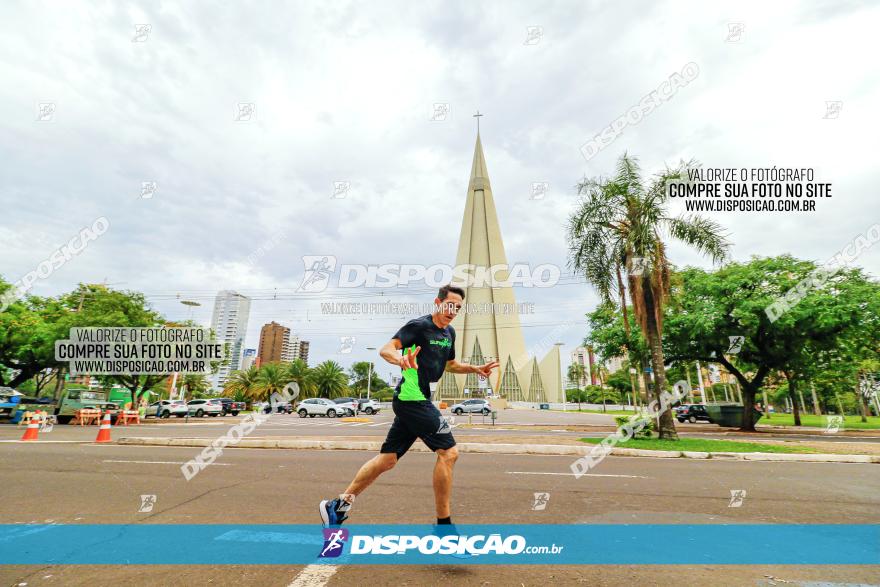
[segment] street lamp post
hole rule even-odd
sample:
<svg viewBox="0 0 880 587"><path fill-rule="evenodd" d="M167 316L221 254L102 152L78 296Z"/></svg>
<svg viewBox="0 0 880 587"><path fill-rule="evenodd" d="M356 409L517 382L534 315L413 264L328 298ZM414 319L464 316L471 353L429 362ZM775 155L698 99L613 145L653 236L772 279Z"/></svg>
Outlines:
<svg viewBox="0 0 880 587"><path fill-rule="evenodd" d="M561 347L557 352L557 358L559 378L560 386L564 388L562 390L563 410L565 412L567 412L567 398L565 392L564 386L560 385L563 380L561 365ZM561 342L558 342L553 345L560 347L565 344Z"/></svg>
<svg viewBox="0 0 880 587"><path fill-rule="evenodd" d="M198 302L187 300L181 300L180 303L184 305L189 307L189 320L192 321L193 312L193 308L202 305Z"/></svg>
<svg viewBox="0 0 880 587"><path fill-rule="evenodd" d="M371 390L371 376L373 364L370 360L368 370L368 379L367 398L369 401ZM377 347L366 347L366 350L374 351Z"/></svg>

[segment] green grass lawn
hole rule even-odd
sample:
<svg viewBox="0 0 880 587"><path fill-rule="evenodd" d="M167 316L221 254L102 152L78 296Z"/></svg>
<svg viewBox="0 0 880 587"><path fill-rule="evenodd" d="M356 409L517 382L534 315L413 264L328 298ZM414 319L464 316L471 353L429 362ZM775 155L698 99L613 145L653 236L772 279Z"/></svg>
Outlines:
<svg viewBox="0 0 880 587"><path fill-rule="evenodd" d="M816 453L816 449L800 446L794 442L781 444L770 444L751 442L687 438L681 438L677 441L655 439L638 439L634 438L625 442L617 443L617 447L653 450L671 450L701 452L754 452L777 453ZM581 438L582 443L598 444L604 439L600 438Z"/></svg>
<svg viewBox="0 0 880 587"><path fill-rule="evenodd" d="M863 423L860 416L850 415L845 416L845 423L840 428L840 430L855 429L880 429L880 417L868 417L868 423ZM758 425L790 426L794 426L794 418L792 414L772 414L769 419L765 416L758 421ZM801 414L801 422L803 426L817 427L826 428L827 416L818 416Z"/></svg>

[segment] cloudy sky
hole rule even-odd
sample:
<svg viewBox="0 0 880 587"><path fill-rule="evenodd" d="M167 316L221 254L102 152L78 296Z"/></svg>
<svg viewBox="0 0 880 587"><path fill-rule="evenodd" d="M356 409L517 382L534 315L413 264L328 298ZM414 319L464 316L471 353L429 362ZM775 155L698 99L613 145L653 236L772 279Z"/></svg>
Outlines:
<svg viewBox="0 0 880 587"><path fill-rule="evenodd" d="M878 67L880 6L869 2L503 2L376 3L179 3L4 3L0 25L0 152L0 276L15 282L97 217L108 218L110 229L75 258L34 286L33 293L53 296L88 281L141 291L170 319L188 317L180 299L200 301L193 317L207 324L215 291L232 288L254 298L247 345L256 347L259 327L272 319L287 325L312 342L311 363L331 357L346 366L371 355L364 347L382 345L403 321L402 317L356 318L321 315L320 301L351 301L352 291L320 297L293 293L303 276L303 255L335 255L339 263L454 263L475 139L474 111L482 111L481 133L509 262L567 264L564 222L575 208L577 180L609 173L624 150L639 158L647 174L692 157L707 167L790 167L815 169L817 181L832 183L832 198L818 202L816 213L713 213L730 234L735 259L787 253L823 261L877 221L880 79ZM523 318L527 346L534 344L556 324L578 318L595 307L596 295L582 279L567 279L552 289L517 289L517 299L535 303L535 314ZM581 146L690 62L700 74L589 161L580 153ZM355 300L431 301L420 287ZM695 253L672 242L669 255L676 264L710 265ZM856 263L880 276L880 245L863 253ZM577 327L559 334L569 352L585 335ZM357 337L352 354L339 354L340 336ZM545 198L529 198L534 182L550 184ZM236 120L240 103L255 105L251 120ZM332 198L335 182L349 182L344 198ZM153 197L141 198L144 182L156 182ZM436 103L449 105L445 117L432 117Z"/></svg>

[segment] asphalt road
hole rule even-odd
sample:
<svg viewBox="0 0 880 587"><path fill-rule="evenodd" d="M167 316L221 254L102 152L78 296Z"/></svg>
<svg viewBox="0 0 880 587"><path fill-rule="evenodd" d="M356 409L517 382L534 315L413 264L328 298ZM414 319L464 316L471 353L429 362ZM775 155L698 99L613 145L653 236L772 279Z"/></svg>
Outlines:
<svg viewBox="0 0 880 587"><path fill-rule="evenodd" d="M533 435L545 437L557 436L570 438L589 437L605 437L614 427L613 417L594 414L510 410L501 412L500 420L493 426L490 419L475 414L469 419L473 428L456 427L455 436L465 441L468 435L484 436L488 434L497 435L502 443L504 436L518 436ZM383 411L374 416L358 416L367 422L350 422L323 417L301 419L297 415L278 414L270 416L270 420L256 429L254 436L321 436L330 437L353 436L385 436L394 416L390 411ZM809 440L827 442L853 442L880 443L880 435L873 431L848 431L836 434L824 434L820 432L764 431L753 434L744 434L708 423L684 424L676 423L680 436L713 439L768 440ZM159 422L148 418L141 426L115 427L112 432L113 438L132 436L216 437L245 416L193 419L187 420L173 418ZM85 441L94 440L98 427L62 426L58 425L48 434L41 435L42 440ZM24 426L0 425L0 440L15 440L21 437ZM597 426L595 430L568 431L563 426ZM468 415L455 417L455 424L468 424Z"/></svg>
<svg viewBox="0 0 880 587"><path fill-rule="evenodd" d="M828 523L841 522L880 523L880 469L876 465L674 460L608 457L595 471L596 475L576 480L567 474L570 457L466 454L456 467L453 518L459 523ZM178 468L199 450L187 447L149 447L63 443L0 443L0 476L3 480L0 518L6 523L58 522L63 523L232 523L318 524L316 502L341 491L370 453L355 451L313 451L226 449L216 463L187 483ZM876 566L545 566L527 567L433 566L331 567L326 569L298 566L171 566L41 567L12 565L0 569L0 584L13 585L353 585L698 585L845 584L879 584ZM434 459L431 454L411 453L358 499L351 521L358 523L432 523L434 515L430 477ZM550 491L550 501L544 511L532 511L534 492ZM143 493L158 496L152 513L138 513ZM728 507L733 488L747 491L742 507ZM313 577L316 571L331 575Z"/></svg>

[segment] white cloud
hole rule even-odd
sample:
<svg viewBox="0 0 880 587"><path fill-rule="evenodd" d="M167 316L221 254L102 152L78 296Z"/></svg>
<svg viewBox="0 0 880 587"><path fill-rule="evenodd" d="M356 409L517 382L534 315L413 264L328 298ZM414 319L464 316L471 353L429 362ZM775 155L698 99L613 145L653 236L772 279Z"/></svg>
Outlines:
<svg viewBox="0 0 880 587"><path fill-rule="evenodd" d="M112 230L35 290L57 294L83 282L104 281L148 292L158 308L174 319L188 315L175 296L203 301L195 316L208 321L213 291L233 287L254 295L249 345L255 346L260 325L273 319L289 324L312 341L312 357L334 354L341 332L375 347L393 333L400 320L330 320L319 317L316 303L280 301L299 281L303 254L335 254L343 262L454 262L474 141L474 110L483 111L482 136L509 261L567 263L562 225L575 206L574 185L582 177L610 173L623 150L640 158L647 173L692 156L713 167L788 166L816 168L817 177L834 185L834 195L811 214L778 216L726 213L715 216L732 234L735 258L790 252L804 258L824 259L872 222L876 177L878 80L870 74L870 56L880 53L872 27L879 9L863 4L766 3L540 6L525 2L441 3L417 8L401 2L372 6L337 2L271 7L168 5L17 4L4 9L5 34L0 38L2 154L0 274L16 280L82 226L105 214ZM691 60L699 64L701 76L587 163L578 147ZM538 306L533 323L561 321L590 310L596 299L588 285L568 285L517 294ZM281 230L287 237L252 265L247 259L266 236ZM257 114L252 124L232 121L238 102L254 102ZM35 103L56 102L55 122L34 122ZM708 262L673 243L669 254L676 264ZM435 102L450 103L449 120L431 123L427 116ZM870 250L859 260L870 272L880 275L880 252ZM826 100L843 100L840 119L822 119ZM531 182L550 183L546 200L528 200ZM729 22L745 23L742 42L726 43ZM330 199L333 181L351 181L346 199ZM156 181L159 189L151 200L138 199L142 181ZM543 26L541 42L525 46L527 26ZM138 23L152 25L146 42L131 42ZM550 328L526 328L527 344ZM579 343L580 333L571 333L566 351ZM336 360L365 358L363 350Z"/></svg>

